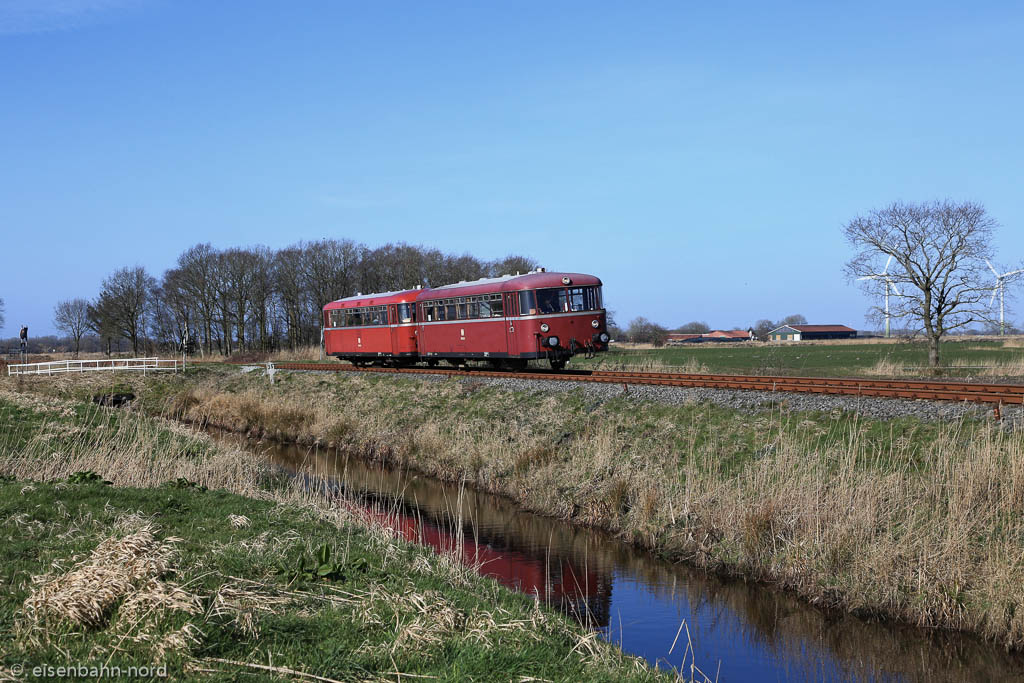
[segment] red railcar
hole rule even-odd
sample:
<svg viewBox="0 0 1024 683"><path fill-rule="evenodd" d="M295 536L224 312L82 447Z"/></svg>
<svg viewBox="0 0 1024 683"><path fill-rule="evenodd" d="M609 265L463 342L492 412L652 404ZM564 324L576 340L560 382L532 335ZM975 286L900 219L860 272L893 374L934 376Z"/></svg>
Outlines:
<svg viewBox="0 0 1024 683"><path fill-rule="evenodd" d="M416 299L422 290L415 289L396 292L354 296L332 302L323 307L324 341L325 353L360 365L372 362L411 363L418 359L416 326L415 321Z"/></svg>
<svg viewBox="0 0 1024 683"><path fill-rule="evenodd" d="M524 367L529 360L547 359L554 369L561 369L573 355L607 351L608 338L600 278L580 273L550 273L541 270L523 275L488 278L433 288L354 297L333 302L325 307L325 352L357 363L372 362L399 364L421 360L433 364L442 359L457 365L470 360L484 360L495 366ZM407 307L415 301L415 309Z"/></svg>

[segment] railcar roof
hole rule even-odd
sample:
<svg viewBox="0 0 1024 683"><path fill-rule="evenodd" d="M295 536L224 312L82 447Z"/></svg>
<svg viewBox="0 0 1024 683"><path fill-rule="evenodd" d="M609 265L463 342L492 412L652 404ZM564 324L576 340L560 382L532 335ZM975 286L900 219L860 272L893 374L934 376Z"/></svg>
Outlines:
<svg viewBox="0 0 1024 683"><path fill-rule="evenodd" d="M333 301L324 306L324 310L359 306L382 305L394 303L403 303L415 301L422 289L411 289L388 292L365 294L359 294Z"/></svg>
<svg viewBox="0 0 1024 683"><path fill-rule="evenodd" d="M418 298L421 300L438 297L483 293L483 292L512 291L553 287L564 287L563 278L569 278L573 285L582 286L598 286L602 284L600 279L592 275L577 273L553 272L533 272L520 275L507 275L491 278L483 278L474 281L462 282L422 290Z"/></svg>
<svg viewBox="0 0 1024 683"><path fill-rule="evenodd" d="M513 291L554 287L564 287L563 278L568 278L574 286L599 286L603 283L596 276L579 273L551 272L532 272L526 274L506 275L450 284L437 287L368 294L361 294L336 300L324 306L324 310L360 306L381 305L452 296L461 296L493 292Z"/></svg>

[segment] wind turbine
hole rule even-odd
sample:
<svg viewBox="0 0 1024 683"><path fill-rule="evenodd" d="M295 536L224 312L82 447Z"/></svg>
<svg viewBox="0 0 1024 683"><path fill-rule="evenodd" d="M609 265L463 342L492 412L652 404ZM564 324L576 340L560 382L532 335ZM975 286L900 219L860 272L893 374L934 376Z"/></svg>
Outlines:
<svg viewBox="0 0 1024 683"><path fill-rule="evenodd" d="M891 277L887 272L894 256L890 255L883 270L880 274L874 274L858 278L858 280L863 280L880 279L885 281L884 305L885 319L885 337L890 338L890 332L889 294L891 289L897 296L901 296L901 293L893 282Z"/></svg>
<svg viewBox="0 0 1024 683"><path fill-rule="evenodd" d="M1000 300L1000 335L1005 335L1004 312L1004 281L1009 278L1018 274L1024 273L1024 269L1020 269L1008 272L1000 275L989 261L986 259L987 264L996 277L996 285L993 291L990 301L990 307L993 303L998 292Z"/></svg>

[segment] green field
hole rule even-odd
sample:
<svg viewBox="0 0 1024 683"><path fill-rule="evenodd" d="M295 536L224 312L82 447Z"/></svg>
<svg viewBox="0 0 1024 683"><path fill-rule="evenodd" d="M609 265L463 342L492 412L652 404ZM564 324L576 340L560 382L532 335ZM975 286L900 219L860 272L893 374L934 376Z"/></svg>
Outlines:
<svg viewBox="0 0 1024 683"><path fill-rule="evenodd" d="M740 344L733 346L714 344L665 347L657 349L634 349L613 345L609 352L594 359L574 358L570 367L592 369L622 367L665 369L679 368L697 372L716 372L742 374L769 374L827 376L846 375L884 375L907 376L927 373L927 348L923 342L868 343ZM1024 345L1019 341L968 340L944 342L941 348L941 358L946 373L955 376L1024 376Z"/></svg>

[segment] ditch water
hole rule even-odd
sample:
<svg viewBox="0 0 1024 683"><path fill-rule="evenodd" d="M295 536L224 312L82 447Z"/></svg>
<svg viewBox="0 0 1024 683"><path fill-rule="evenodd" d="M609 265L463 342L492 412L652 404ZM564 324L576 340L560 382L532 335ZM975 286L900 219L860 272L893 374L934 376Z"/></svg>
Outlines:
<svg viewBox="0 0 1024 683"><path fill-rule="evenodd" d="M214 434L258 454L296 476L323 481L359 501L366 511L408 538L442 551L456 552L481 565L480 572L509 587L530 594L584 621L622 649L662 668L681 670L688 681L693 662L713 680L731 683L746 681L1024 681L1024 659L972 637L867 621L850 615L823 612L779 591L759 585L719 579L692 568L667 562L605 534L523 511L504 498L445 483L415 473L375 465L337 452L248 440L234 435Z"/></svg>

